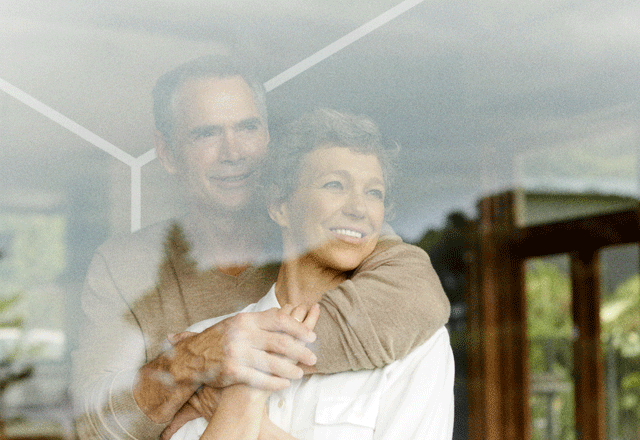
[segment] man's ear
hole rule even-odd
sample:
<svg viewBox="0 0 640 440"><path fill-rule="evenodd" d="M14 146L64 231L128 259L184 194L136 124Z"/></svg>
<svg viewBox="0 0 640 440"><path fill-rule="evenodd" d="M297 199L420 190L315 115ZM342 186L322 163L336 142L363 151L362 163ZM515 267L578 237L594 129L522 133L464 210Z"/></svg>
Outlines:
<svg viewBox="0 0 640 440"><path fill-rule="evenodd" d="M171 146L165 137L160 131L156 130L154 133L154 144L157 157L167 172L174 175L177 171L175 154Z"/></svg>
<svg viewBox="0 0 640 440"><path fill-rule="evenodd" d="M285 201L279 200L271 200L268 205L268 211L270 218L282 228L286 228L289 227L288 209Z"/></svg>

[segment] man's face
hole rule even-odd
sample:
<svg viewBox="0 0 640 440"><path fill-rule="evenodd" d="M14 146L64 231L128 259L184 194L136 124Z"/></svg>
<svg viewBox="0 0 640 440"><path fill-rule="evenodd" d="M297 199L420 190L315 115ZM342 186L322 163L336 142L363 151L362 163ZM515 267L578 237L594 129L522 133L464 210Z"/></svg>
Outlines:
<svg viewBox="0 0 640 440"><path fill-rule="evenodd" d="M240 76L224 78L202 78L190 80L179 89L174 104L176 127L173 140L174 162L174 172L181 178L192 201L216 210L227 211L237 211L249 206L255 199L263 161L269 140L267 125L257 107L251 88Z"/></svg>

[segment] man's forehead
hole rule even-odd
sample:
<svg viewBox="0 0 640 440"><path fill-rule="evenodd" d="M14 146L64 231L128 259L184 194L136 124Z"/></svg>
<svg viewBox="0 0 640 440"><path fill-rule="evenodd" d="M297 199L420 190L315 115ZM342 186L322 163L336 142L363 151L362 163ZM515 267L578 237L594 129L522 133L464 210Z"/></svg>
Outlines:
<svg viewBox="0 0 640 440"><path fill-rule="evenodd" d="M182 115L188 119L195 118L206 115L210 117L217 117L224 120L239 120L261 116L258 109L253 91L246 81L241 76L231 76L229 77L205 77L189 79L177 90L175 104L176 116Z"/></svg>

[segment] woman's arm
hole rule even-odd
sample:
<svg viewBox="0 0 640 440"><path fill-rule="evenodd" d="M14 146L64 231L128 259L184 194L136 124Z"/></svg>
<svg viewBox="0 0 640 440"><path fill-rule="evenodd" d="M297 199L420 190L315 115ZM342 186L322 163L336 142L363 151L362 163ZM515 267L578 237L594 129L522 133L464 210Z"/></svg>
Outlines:
<svg viewBox="0 0 640 440"><path fill-rule="evenodd" d="M270 393L254 389L245 385L237 385L223 389L221 403L203 434L200 440L296 440L293 436L279 428L268 418L265 405Z"/></svg>
<svg viewBox="0 0 640 440"><path fill-rule="evenodd" d="M265 391L255 389L245 385L233 385L222 389L220 402L213 416L202 435L201 440L252 440L257 439L260 432L265 405L270 393Z"/></svg>

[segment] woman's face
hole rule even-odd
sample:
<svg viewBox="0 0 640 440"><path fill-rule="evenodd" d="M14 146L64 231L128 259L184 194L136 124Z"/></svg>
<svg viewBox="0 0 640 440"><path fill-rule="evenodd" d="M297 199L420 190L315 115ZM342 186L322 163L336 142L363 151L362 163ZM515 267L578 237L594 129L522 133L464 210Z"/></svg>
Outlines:
<svg viewBox="0 0 640 440"><path fill-rule="evenodd" d="M290 198L281 206L282 222L276 220L282 228L284 241L294 248L298 255L307 254L326 267L343 271L354 269L372 252L377 242L384 219L385 184L380 163L376 155L358 153L347 148L329 144L315 150L305 156L300 168L299 185Z"/></svg>

